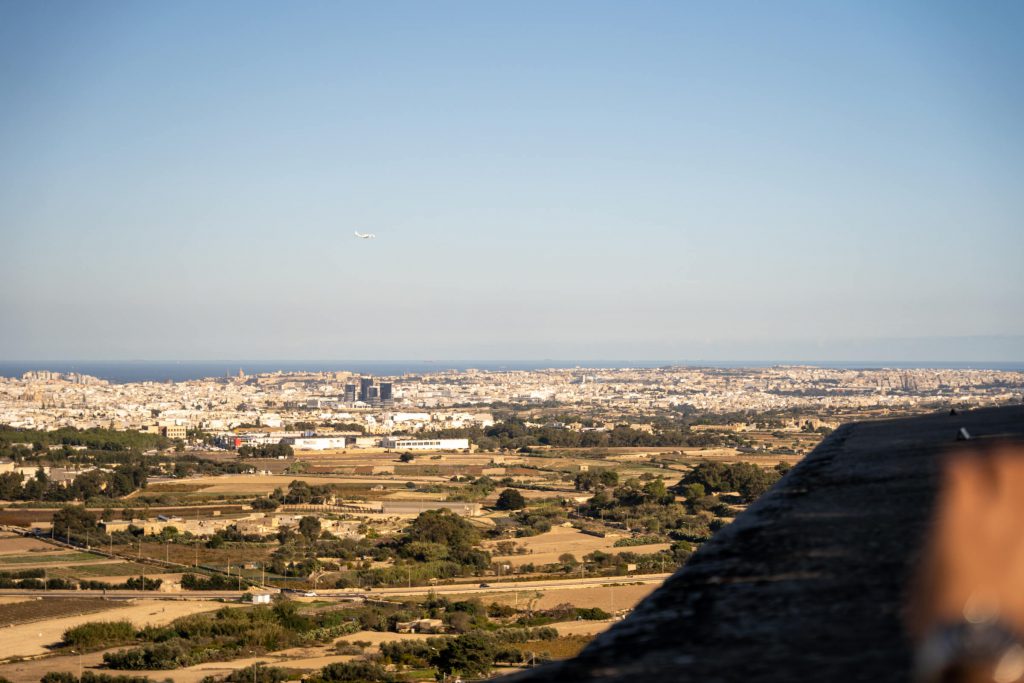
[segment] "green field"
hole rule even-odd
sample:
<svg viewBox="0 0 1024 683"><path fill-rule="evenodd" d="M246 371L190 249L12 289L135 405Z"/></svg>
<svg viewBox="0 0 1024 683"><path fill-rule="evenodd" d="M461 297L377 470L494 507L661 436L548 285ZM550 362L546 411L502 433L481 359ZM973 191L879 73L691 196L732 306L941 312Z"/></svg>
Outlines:
<svg viewBox="0 0 1024 683"><path fill-rule="evenodd" d="M49 571L49 576L56 578L87 578L118 576L136 576L143 573L151 575L162 570L150 566L146 566L131 562L116 562L112 563L79 565L55 568Z"/></svg>
<svg viewBox="0 0 1024 683"><path fill-rule="evenodd" d="M102 556L87 552L68 552L64 553L42 553L18 555L10 555L0 556L0 569L6 565L22 565L79 562L83 562L103 560L108 559Z"/></svg>

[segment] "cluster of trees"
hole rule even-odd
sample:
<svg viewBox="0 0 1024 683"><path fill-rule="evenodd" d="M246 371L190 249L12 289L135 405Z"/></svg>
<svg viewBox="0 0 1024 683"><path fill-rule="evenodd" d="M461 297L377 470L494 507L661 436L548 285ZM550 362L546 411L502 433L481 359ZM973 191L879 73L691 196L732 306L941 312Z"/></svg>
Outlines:
<svg viewBox="0 0 1024 683"><path fill-rule="evenodd" d="M529 426L523 421L514 417L485 428L474 427L441 430L436 434L442 438L468 438L484 450L517 449L539 446L548 446L569 448L686 446L703 446L709 438L713 440L721 437L700 434L690 434L685 427L671 424L661 425L652 432L633 429L626 425L616 425L613 429L604 431L578 431L552 426Z"/></svg>
<svg viewBox="0 0 1024 683"><path fill-rule="evenodd" d="M284 444L270 444L268 445L258 445L254 446L246 445L238 448L237 452L240 457L266 458L293 457L294 453L293 449L290 445Z"/></svg>
<svg viewBox="0 0 1024 683"><path fill-rule="evenodd" d="M207 576L190 573L182 574L181 583L182 588L186 590L234 590L238 588L239 581L237 577L231 577L219 574Z"/></svg>
<svg viewBox="0 0 1024 683"><path fill-rule="evenodd" d="M434 668L439 679L454 675L472 678L486 677L497 663L518 664L527 661L527 656L513 644L537 640L555 640L559 635L553 628L536 629L500 629L492 631L474 630L455 637L439 637L416 641L408 640L382 644L380 657L383 662L394 666L418 669L430 667ZM381 667L379 671L366 671L370 675L382 675L386 677L359 679L373 681L395 681L394 675L387 672Z"/></svg>
<svg viewBox="0 0 1024 683"><path fill-rule="evenodd" d="M741 463L728 464L713 462L705 462L698 465L685 475L673 490L682 495L689 493L691 498L696 490L691 486L699 485L705 493L732 492L738 493L744 502L751 502L767 491L790 467L783 462L771 469L766 469L750 463Z"/></svg>
<svg viewBox="0 0 1024 683"><path fill-rule="evenodd" d="M88 449L108 451L142 451L168 448L172 443L164 436L134 431L122 431L110 429L94 428L83 430L67 427L52 431L18 429L0 424L0 456L11 456L15 451L13 443L31 443L35 452L47 450L51 445L84 446Z"/></svg>
<svg viewBox="0 0 1024 683"><path fill-rule="evenodd" d="M334 489L329 485L313 485L301 480L295 480L289 483L288 491L284 492L279 488L274 490L269 498L277 504L324 504L334 495Z"/></svg>
<svg viewBox="0 0 1024 683"><path fill-rule="evenodd" d="M490 562L489 554L476 548L481 539L479 530L463 518L451 511L442 509L424 511L410 524L403 536L398 539L396 546L396 553L399 557L423 561L448 561L459 565L462 571L475 571L488 567Z"/></svg>
<svg viewBox="0 0 1024 683"><path fill-rule="evenodd" d="M509 488L502 491L497 500L495 506L499 510L504 510L508 511L525 509L526 505L526 501L523 495L515 489Z"/></svg>
<svg viewBox="0 0 1024 683"><path fill-rule="evenodd" d="M450 490L448 498L450 500L477 501L487 496L495 490L497 483L490 477L484 475L475 479L469 478L470 480L464 485ZM459 478L456 476L453 481Z"/></svg>
<svg viewBox="0 0 1024 683"><path fill-rule="evenodd" d="M25 570L0 572L0 588L35 589L73 589L75 584L64 579L56 578L45 579L45 569L27 569Z"/></svg>
<svg viewBox="0 0 1024 683"><path fill-rule="evenodd" d="M121 620L117 621L104 621L90 622L68 629L63 633L62 640L63 644L80 649L89 650L108 647L130 642L135 638L135 628L129 620Z"/></svg>
<svg viewBox="0 0 1024 683"><path fill-rule="evenodd" d="M248 610L224 608L210 615L195 615L179 619L166 626L148 626L136 632L134 640L143 644L139 647L103 654L104 665L111 669L134 670L173 669L211 661L232 659L249 654L261 654L272 650L323 643L355 630L355 624L340 611L321 611L309 614L300 613L295 603L280 601L272 607L258 607Z"/></svg>
<svg viewBox="0 0 1024 683"><path fill-rule="evenodd" d="M21 473L11 472L0 474L0 499L9 500L52 501L87 500L100 497L113 498L125 496L145 487L148 475L146 467L140 463L118 465L113 471L93 470L79 475L67 486L51 481L41 467L32 478L23 479Z"/></svg>
<svg viewBox="0 0 1024 683"><path fill-rule="evenodd" d="M196 475L210 476L224 474L236 474L244 472L252 467L236 460L224 461L215 461L197 457L193 455L178 454L170 464L170 474L177 478L185 478Z"/></svg>
<svg viewBox="0 0 1024 683"><path fill-rule="evenodd" d="M607 487L613 487L618 484L619 479L618 473L609 468L598 471L587 471L578 473L574 480L574 486L577 491L590 491L600 486Z"/></svg>
<svg viewBox="0 0 1024 683"><path fill-rule="evenodd" d="M208 676L201 679L201 683L284 683L295 679L296 675L294 671L278 667L268 666L261 663L257 663L247 667L233 671L222 678L214 676Z"/></svg>
<svg viewBox="0 0 1024 683"><path fill-rule="evenodd" d="M86 670L82 673L81 677L77 676L70 672L48 672L40 679L40 683L156 683L147 676L114 675Z"/></svg>

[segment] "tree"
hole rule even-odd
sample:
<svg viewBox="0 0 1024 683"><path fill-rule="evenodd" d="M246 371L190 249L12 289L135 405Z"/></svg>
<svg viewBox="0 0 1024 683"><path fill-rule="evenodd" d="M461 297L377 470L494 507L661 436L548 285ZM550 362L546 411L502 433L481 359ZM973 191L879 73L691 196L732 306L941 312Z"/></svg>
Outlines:
<svg viewBox="0 0 1024 683"><path fill-rule="evenodd" d="M618 473L611 469L603 469L598 476L598 483L607 487L613 487L617 485L619 481Z"/></svg>
<svg viewBox="0 0 1024 683"><path fill-rule="evenodd" d="M500 510L518 510L526 507L526 502L524 497L518 490L509 488L504 490L499 496L496 503L496 508Z"/></svg>
<svg viewBox="0 0 1024 683"><path fill-rule="evenodd" d="M400 461L404 463L409 463L414 461L415 457L412 453L408 452L404 452L399 456Z"/></svg>
<svg viewBox="0 0 1024 683"><path fill-rule="evenodd" d="M310 516L304 516L300 521L298 527L299 533L311 542L315 541L320 536L322 529L321 524L318 518Z"/></svg>
<svg viewBox="0 0 1024 683"><path fill-rule="evenodd" d="M657 503L664 503L672 501L672 496L668 493L663 479L660 477L645 484L643 488L644 495L648 502Z"/></svg>
<svg viewBox="0 0 1024 683"><path fill-rule="evenodd" d="M681 487L680 493L688 500L694 500L702 498L706 495L705 487L699 483L691 483Z"/></svg>
<svg viewBox="0 0 1024 683"><path fill-rule="evenodd" d="M576 475L574 482L574 486L577 491L589 491L593 489L598 480L595 474L588 471L589 472L581 472Z"/></svg>
<svg viewBox="0 0 1024 683"><path fill-rule="evenodd" d="M65 538L71 535L82 535L87 530L94 530L97 522L95 515L87 511L84 506L65 506L54 513L52 520L54 534L59 538Z"/></svg>
<svg viewBox="0 0 1024 683"><path fill-rule="evenodd" d="M482 677L488 674L492 668L496 651L495 643L491 637L479 631L472 631L447 642L438 652L433 662L440 672L447 675L457 672L463 676L476 677Z"/></svg>

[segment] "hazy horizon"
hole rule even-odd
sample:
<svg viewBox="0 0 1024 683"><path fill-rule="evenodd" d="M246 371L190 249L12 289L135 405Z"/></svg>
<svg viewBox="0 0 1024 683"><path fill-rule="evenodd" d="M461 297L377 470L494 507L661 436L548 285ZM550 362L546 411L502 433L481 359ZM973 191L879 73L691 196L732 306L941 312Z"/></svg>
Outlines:
<svg viewBox="0 0 1024 683"><path fill-rule="evenodd" d="M1024 134L1024 5L940 2L632 3L345 3L341 2L11 3L0 4L0 238L6 257L0 300L0 358L705 358L1015 361L1024 358ZM376 233L373 242L353 238L355 230Z"/></svg>

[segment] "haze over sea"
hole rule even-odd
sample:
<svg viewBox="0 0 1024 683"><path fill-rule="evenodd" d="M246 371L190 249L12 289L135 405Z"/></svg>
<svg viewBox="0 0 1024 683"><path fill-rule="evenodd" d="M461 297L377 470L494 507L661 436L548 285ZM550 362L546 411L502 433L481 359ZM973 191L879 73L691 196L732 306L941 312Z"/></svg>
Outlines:
<svg viewBox="0 0 1024 683"><path fill-rule="evenodd" d="M544 359L540 360L326 360L320 361L308 360L124 361L0 361L0 377L19 377L27 371L44 370L85 374L117 383L152 381L183 381L237 374L241 369L246 375L277 372L333 372L344 371L377 376L398 376L408 374L423 374L451 370L462 371L473 369L492 371L557 369L640 368L671 366L709 367L718 368L765 367L779 365L802 365L848 369L894 368L899 369L980 369L1024 371L1024 362L938 362L777 360L573 360Z"/></svg>

